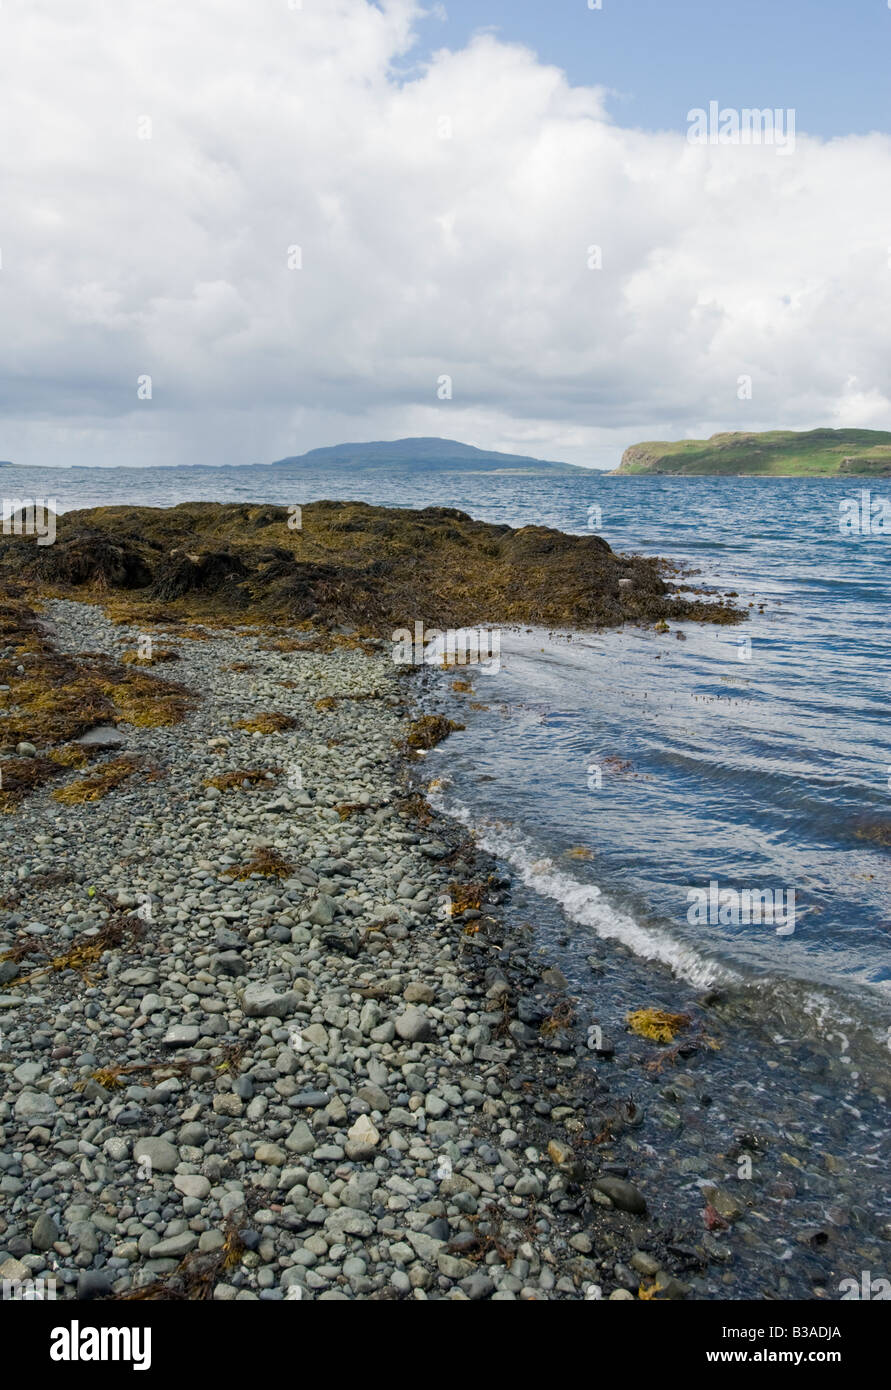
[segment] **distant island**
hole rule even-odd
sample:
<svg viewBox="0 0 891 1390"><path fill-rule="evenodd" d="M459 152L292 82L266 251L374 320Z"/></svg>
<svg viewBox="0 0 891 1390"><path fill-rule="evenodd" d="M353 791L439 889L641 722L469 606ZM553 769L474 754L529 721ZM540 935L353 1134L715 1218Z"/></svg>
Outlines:
<svg viewBox="0 0 891 1390"><path fill-rule="evenodd" d="M572 464L543 460L528 456L481 449L457 441L434 437L421 437L378 442L350 443L317 448L301 455L283 458L262 467L275 468L304 466L308 467L367 468L439 471L534 473L545 471L549 473L577 473L587 471Z"/></svg>
<svg viewBox="0 0 891 1390"><path fill-rule="evenodd" d="M891 477L891 431L823 428L806 431L775 430L758 433L718 433L705 440L685 440L673 442L644 442L625 449L619 469L613 470L614 475L659 474L708 476L844 476Z"/></svg>

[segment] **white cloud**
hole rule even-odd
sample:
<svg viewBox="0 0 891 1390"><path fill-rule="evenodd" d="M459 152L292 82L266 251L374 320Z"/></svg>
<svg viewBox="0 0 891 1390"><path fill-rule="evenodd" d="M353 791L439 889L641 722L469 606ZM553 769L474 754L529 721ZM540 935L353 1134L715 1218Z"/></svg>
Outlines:
<svg viewBox="0 0 891 1390"><path fill-rule="evenodd" d="M466 48L411 67L415 0L304 0L300 10L281 0L143 0L7 0L0 12L0 164L2 168L0 398L4 421L0 455L22 462L251 462L341 440L437 433L482 444L608 465L631 440L731 428L891 423L887 366L891 296L891 140L878 135L819 142L797 132L796 150L690 146L682 135L624 129L611 121L604 89L575 88L526 48L483 34ZM435 384L443 372L454 378L454 399L439 403ZM137 376L152 375L152 401L136 401ZM737 400L737 377L753 377L753 400ZM591 244L602 247L602 270L587 269ZM303 269L288 270L288 247L301 247ZM137 138L143 117L151 120L151 139Z"/></svg>

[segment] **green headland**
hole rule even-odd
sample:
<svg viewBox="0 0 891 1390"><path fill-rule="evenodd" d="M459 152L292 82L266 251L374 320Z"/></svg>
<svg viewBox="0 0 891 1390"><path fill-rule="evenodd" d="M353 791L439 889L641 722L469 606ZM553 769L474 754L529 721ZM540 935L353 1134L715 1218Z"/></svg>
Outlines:
<svg viewBox="0 0 891 1390"><path fill-rule="evenodd" d="M706 440L652 441L630 446L624 453L617 474L673 474L707 476L842 476L891 477L891 432L878 430L825 428L806 431L775 430L757 433L718 433Z"/></svg>

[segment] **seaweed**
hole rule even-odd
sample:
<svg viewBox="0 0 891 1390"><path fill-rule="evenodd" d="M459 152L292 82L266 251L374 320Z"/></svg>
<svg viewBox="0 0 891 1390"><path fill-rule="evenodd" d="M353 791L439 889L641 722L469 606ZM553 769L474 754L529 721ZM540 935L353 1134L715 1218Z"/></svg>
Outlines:
<svg viewBox="0 0 891 1390"><path fill-rule="evenodd" d="M69 743L50 751L49 758L60 766L65 768L86 766L92 756L96 756L101 749L90 750L76 743Z"/></svg>
<svg viewBox="0 0 891 1390"><path fill-rule="evenodd" d="M460 1246L451 1241L448 1248L452 1250L460 1250L462 1257L478 1262L486 1259L490 1252L494 1252L503 1264L510 1268L516 1256L516 1250L506 1242L503 1231L504 1217L502 1212L495 1204L490 1202L479 1213L467 1215L467 1219L472 1228L475 1239L474 1245L469 1247L462 1242ZM484 1224L488 1228L484 1231L480 1229Z"/></svg>
<svg viewBox="0 0 891 1390"><path fill-rule="evenodd" d="M116 912L96 933L83 932L76 937L67 951L51 959L48 965L37 970L26 976L20 976L6 984L6 989L24 986L45 975L72 970L81 975L85 983L90 984L95 969L105 952L119 947L129 940L137 938L143 932L143 924L140 919L127 913ZM39 948L42 954L46 947L41 944Z"/></svg>
<svg viewBox="0 0 891 1390"><path fill-rule="evenodd" d="M53 799L65 805L81 805L102 799L111 791L120 785L136 772L145 766L143 759L130 755L125 755L104 764L86 778L73 782L55 790L52 794Z"/></svg>
<svg viewBox="0 0 891 1390"><path fill-rule="evenodd" d="M125 722L149 728L180 723L193 701L187 688L132 667L123 667L105 656L94 654L71 656L56 653L45 639L37 649L29 649L24 662L18 651L0 662L0 678L11 687L4 697L6 716L0 724L0 746L11 747L26 739L44 747L69 742L99 723Z"/></svg>
<svg viewBox="0 0 891 1390"><path fill-rule="evenodd" d="M277 769L237 769L204 779L202 785L206 787L214 787L222 791L237 789L245 789L245 783L251 786L270 781L269 773L276 774L281 770Z"/></svg>
<svg viewBox="0 0 891 1390"><path fill-rule="evenodd" d="M25 896L38 892L50 887L54 887L74 881L75 875L71 869L64 869L39 871L28 875L27 879L16 888L5 894L0 900L0 907L10 910L23 900Z"/></svg>
<svg viewBox="0 0 891 1390"><path fill-rule="evenodd" d="M170 727L182 721L192 703L190 692L183 686L132 670L122 680L104 683L103 691L113 702L117 717L121 721L139 727Z"/></svg>
<svg viewBox="0 0 891 1390"><path fill-rule="evenodd" d="M626 1021L633 1032L652 1041L663 1043L671 1043L678 1032L687 1029L693 1021L691 1014L681 1013L670 1013L660 1009L646 1008L630 1012L626 1017Z"/></svg>
<svg viewBox="0 0 891 1390"><path fill-rule="evenodd" d="M238 1073L248 1046L246 1042L224 1044L222 1050L223 1056L216 1068L219 1072L234 1075Z"/></svg>
<svg viewBox="0 0 891 1390"><path fill-rule="evenodd" d="M690 1013L671 1013L660 1009L646 1008L631 1012L625 1018L632 1032L653 1042L674 1045L646 1064L646 1070L656 1073L661 1072L665 1065L675 1063L678 1057L695 1053L701 1046L717 1051L720 1046L716 1039L707 1034L701 1022L696 1022ZM679 1041L675 1042L676 1035L685 1034Z"/></svg>
<svg viewBox="0 0 891 1390"><path fill-rule="evenodd" d="M230 1218L225 1225L225 1239L219 1251L205 1253L196 1250L186 1254L172 1273L135 1288L111 1295L100 1301L156 1301L179 1300L202 1301L212 1298L215 1285L224 1273L241 1262L246 1247L235 1222Z"/></svg>
<svg viewBox="0 0 891 1390"><path fill-rule="evenodd" d="M324 651L340 646L369 650L369 634L379 639L415 625L420 594L425 596L427 623L442 630L515 623L584 629L687 620L735 624L748 616L728 600L698 602L669 589L664 564L654 557L618 556L599 535L569 535L543 526L508 527L475 520L455 508L382 508L359 502L319 501L303 506L301 531L290 529L288 508L244 503L184 503L170 508L98 507L59 515L55 545L39 548L29 536L0 537L0 564L46 594L101 603L120 621L134 624L177 619L205 626L280 623L291 631L270 636L270 648L296 651L294 631L307 631L304 651ZM206 638L207 634L194 627L176 635Z"/></svg>
<svg viewBox="0 0 891 1390"><path fill-rule="evenodd" d="M560 1032L570 1031L576 1019L575 1008L570 1000L562 1000L554 1009L550 1016L544 1020L540 1026L540 1034L546 1038L554 1037Z"/></svg>
<svg viewBox="0 0 891 1390"><path fill-rule="evenodd" d="M432 823L434 816L433 808L422 794L415 793L407 797L403 798L397 803L400 813L425 828Z"/></svg>
<svg viewBox="0 0 891 1390"><path fill-rule="evenodd" d="M235 721L235 727L249 733L270 734L287 731L296 728L298 722L295 718L276 712L265 712Z"/></svg>
<svg viewBox="0 0 891 1390"><path fill-rule="evenodd" d="M38 756L34 757L8 758L0 763L0 812L12 813L30 793L60 775L63 770L55 760Z"/></svg>
<svg viewBox="0 0 891 1390"><path fill-rule="evenodd" d="M406 739L407 747L414 750L428 750L436 746L454 732L463 730L465 726L441 715L425 715L410 724Z"/></svg>
<svg viewBox="0 0 891 1390"><path fill-rule="evenodd" d="M482 906L486 896L486 885L480 882L451 882L448 887L448 891L452 907L452 915L459 915L468 910L479 910Z"/></svg>
<svg viewBox="0 0 891 1390"><path fill-rule="evenodd" d="M180 655L177 651L167 648L152 649L151 655L140 653L138 649L127 649L120 658L123 665L151 666L180 660Z"/></svg>
<svg viewBox="0 0 891 1390"><path fill-rule="evenodd" d="M129 1064L110 1064L92 1071L89 1078L75 1083L73 1090L82 1091L91 1079L109 1091L123 1089L125 1083L121 1078L136 1074L162 1072L172 1075L181 1074L191 1070L194 1063L187 1059L170 1060L166 1059L153 1062Z"/></svg>
<svg viewBox="0 0 891 1390"><path fill-rule="evenodd" d="M891 848L891 822L880 822L869 825L855 827L855 833L856 838L870 842L885 848Z"/></svg>
<svg viewBox="0 0 891 1390"><path fill-rule="evenodd" d="M279 854L277 850L269 847L260 847L255 850L252 859L245 865L231 865L224 870L224 875L243 882L253 876L270 877L285 879L292 875L296 866Z"/></svg>

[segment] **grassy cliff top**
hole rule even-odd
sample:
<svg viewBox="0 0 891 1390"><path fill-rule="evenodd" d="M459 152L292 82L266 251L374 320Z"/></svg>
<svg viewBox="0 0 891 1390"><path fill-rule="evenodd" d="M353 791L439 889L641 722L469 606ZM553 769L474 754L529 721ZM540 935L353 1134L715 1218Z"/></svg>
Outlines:
<svg viewBox="0 0 891 1390"><path fill-rule="evenodd" d="M862 429L816 429L804 432L778 430L755 433L718 433L706 440L656 441L633 445L625 451L617 474L646 474L792 476L891 476L891 432Z"/></svg>
<svg viewBox="0 0 891 1390"><path fill-rule="evenodd" d="M733 623L743 615L731 603L694 601L673 595L659 560L616 555L602 538L592 535L575 536L535 525L518 529L481 522L451 508L395 509L355 502L319 501L304 506L299 517L284 506L199 502L164 508L114 506L66 513L59 518L55 543L41 548L32 537L0 536L0 580L40 593L103 602L125 600L136 621L191 618L218 622L265 621L353 627L382 637L419 620L431 627L459 627L485 623L523 623L583 628L687 618Z"/></svg>

